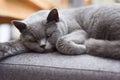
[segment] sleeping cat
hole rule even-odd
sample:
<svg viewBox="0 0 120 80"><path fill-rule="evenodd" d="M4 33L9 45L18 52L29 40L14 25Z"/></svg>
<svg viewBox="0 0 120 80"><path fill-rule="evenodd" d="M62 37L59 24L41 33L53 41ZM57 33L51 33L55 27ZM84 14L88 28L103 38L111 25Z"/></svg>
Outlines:
<svg viewBox="0 0 120 80"><path fill-rule="evenodd" d="M0 57L2 58L8 56L17 54L21 53L30 52L30 51L43 53L45 52L54 51L55 47L60 53L70 55L80 54L84 54L86 53L92 55L103 57L106 57L116 59L120 59L120 4L112 4L112 5L92 6L83 7L79 8L63 10L60 10L54 9L50 11L48 10L43 10L35 13L26 19L22 21L15 21L17 20L12 21L12 22L21 33L20 39L19 40L5 43L0 43Z"/></svg>

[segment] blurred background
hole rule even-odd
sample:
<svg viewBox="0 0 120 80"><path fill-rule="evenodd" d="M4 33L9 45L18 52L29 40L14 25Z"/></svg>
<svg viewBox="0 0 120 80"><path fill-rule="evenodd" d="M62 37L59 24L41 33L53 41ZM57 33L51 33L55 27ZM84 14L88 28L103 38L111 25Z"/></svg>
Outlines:
<svg viewBox="0 0 120 80"><path fill-rule="evenodd" d="M10 40L17 39L18 39L20 34L18 30L11 24L11 20L22 20L24 19L33 13L40 10L49 9L55 8L60 9L73 8L82 6L95 5L109 4L114 3L119 3L120 1L120 0L0 0L0 42L6 42Z"/></svg>

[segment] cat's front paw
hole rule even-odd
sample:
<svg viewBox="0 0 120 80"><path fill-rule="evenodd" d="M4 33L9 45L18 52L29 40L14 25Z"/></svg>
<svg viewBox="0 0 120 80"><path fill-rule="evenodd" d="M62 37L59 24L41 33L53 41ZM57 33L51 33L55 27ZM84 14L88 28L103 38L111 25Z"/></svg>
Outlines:
<svg viewBox="0 0 120 80"><path fill-rule="evenodd" d="M57 42L56 46L57 50L63 54L71 55L82 54L86 52L86 48L85 45L77 44L76 43L72 41L68 41L62 38L60 38Z"/></svg>
<svg viewBox="0 0 120 80"><path fill-rule="evenodd" d="M68 55L73 54L73 50L71 49L73 49L71 43L71 41L67 41L66 39L62 38L58 39L58 40L56 44L56 46L57 50L63 54L67 54Z"/></svg>
<svg viewBox="0 0 120 80"><path fill-rule="evenodd" d="M3 44L0 44L0 59L4 59L3 58L8 56L9 52L8 54L8 50L9 50L7 46Z"/></svg>
<svg viewBox="0 0 120 80"><path fill-rule="evenodd" d="M2 51L0 51L0 59L3 59L4 57L4 52Z"/></svg>
<svg viewBox="0 0 120 80"><path fill-rule="evenodd" d="M60 38L60 40L59 38L56 44L56 47L59 52L64 53L65 53L65 47L66 43L65 43L64 39Z"/></svg>

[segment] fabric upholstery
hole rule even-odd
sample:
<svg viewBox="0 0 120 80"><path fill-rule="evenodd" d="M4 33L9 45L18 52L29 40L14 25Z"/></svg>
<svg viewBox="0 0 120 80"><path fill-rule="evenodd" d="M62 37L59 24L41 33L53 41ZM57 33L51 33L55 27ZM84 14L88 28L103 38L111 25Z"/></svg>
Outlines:
<svg viewBox="0 0 120 80"><path fill-rule="evenodd" d="M8 58L1 61L0 64L0 80L120 80L120 61L116 60L102 58L88 55L72 55L74 56L63 55L56 52L52 53L39 54L35 53L27 53L14 56Z"/></svg>

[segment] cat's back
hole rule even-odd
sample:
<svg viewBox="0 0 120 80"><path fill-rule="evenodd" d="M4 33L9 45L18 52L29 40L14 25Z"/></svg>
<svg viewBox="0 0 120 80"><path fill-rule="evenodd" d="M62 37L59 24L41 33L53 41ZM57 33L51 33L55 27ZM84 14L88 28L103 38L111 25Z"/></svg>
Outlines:
<svg viewBox="0 0 120 80"><path fill-rule="evenodd" d="M101 23L104 24L104 22L111 24L113 21L120 19L120 4L110 4L106 5L98 6L94 5L94 6L83 7L81 12L77 14L80 15L79 18L76 19L83 21L83 24L81 25L90 27L95 25L99 23L100 26Z"/></svg>
<svg viewBox="0 0 120 80"><path fill-rule="evenodd" d="M108 16L112 15L111 16L114 14L118 15L116 16L120 15L120 4L107 4L109 5L105 5L99 6L99 7L96 11L95 13L101 15L103 15L104 17L104 15ZM96 7L95 5L94 7ZM101 17L102 17L103 16L101 16Z"/></svg>
<svg viewBox="0 0 120 80"><path fill-rule="evenodd" d="M86 23L83 25L88 27L86 29L89 34L93 37L99 38L98 37L102 39L106 37L104 36L108 36L107 33L108 33L112 35L114 35L111 33L114 33L115 31L113 32L113 30L116 30L117 32L120 28L120 4L111 4L107 5L104 5L100 6L91 14L87 16L83 15L85 16L84 22L85 21L84 23ZM92 6L95 7L97 6ZM91 18L86 18L89 17ZM92 11L91 9L90 11Z"/></svg>

